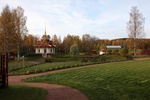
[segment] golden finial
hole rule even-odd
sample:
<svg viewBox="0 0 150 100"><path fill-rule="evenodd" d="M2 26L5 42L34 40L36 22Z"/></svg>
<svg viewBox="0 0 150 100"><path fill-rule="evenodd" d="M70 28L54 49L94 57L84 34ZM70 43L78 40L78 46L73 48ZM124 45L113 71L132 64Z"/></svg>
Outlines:
<svg viewBox="0 0 150 100"><path fill-rule="evenodd" d="M46 35L46 21L45 24L45 34L43 35Z"/></svg>

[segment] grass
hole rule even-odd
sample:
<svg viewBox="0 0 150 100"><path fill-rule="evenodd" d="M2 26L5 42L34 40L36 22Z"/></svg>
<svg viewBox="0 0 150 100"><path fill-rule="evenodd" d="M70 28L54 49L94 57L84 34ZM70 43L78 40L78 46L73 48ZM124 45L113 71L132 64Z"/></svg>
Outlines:
<svg viewBox="0 0 150 100"><path fill-rule="evenodd" d="M44 62L44 58L42 58L42 55L37 54L33 54L31 55L26 55L24 59L24 64L23 64L23 60L21 56L20 58L20 62L14 61L10 61L8 64L9 68L8 66L8 71L11 72L12 71L19 70L23 69L23 65L24 65L24 68L29 67L31 67L35 65L40 64Z"/></svg>
<svg viewBox="0 0 150 100"><path fill-rule="evenodd" d="M23 67L23 62L21 61L19 62L9 62L9 65L8 70L11 71L19 69L22 69ZM24 67L27 67L33 65L35 64L28 62L30 61L25 61L24 63Z"/></svg>
<svg viewBox="0 0 150 100"><path fill-rule="evenodd" d="M89 98L91 100L149 100L150 96L150 63L149 59L144 61L140 61L124 62L120 62L104 64L92 67L89 67L78 69L67 71L57 73L53 74L40 76L26 79L25 81L42 82L44 82L52 84L59 84L69 86L77 89L81 91L86 94Z"/></svg>
<svg viewBox="0 0 150 100"><path fill-rule="evenodd" d="M80 58L76 57L71 60L65 60L67 59L71 59L69 58L60 58L60 59L64 59L63 61L61 60L61 62L59 61L58 60L59 58L56 60L59 62L45 63L43 63L35 64L30 61L26 61L25 63L25 67L23 69L23 62L13 62L9 64L9 75L16 75L29 74L43 72L54 70L62 69L67 68L82 66L87 65L101 63L116 61L122 61L126 60L126 57L122 57L117 55L118 56L112 55L108 55L104 56L98 56L94 57L90 60L86 60L86 62L80 60ZM61 55L62 57L66 57L66 55ZM59 55L52 55L57 57Z"/></svg>
<svg viewBox="0 0 150 100"><path fill-rule="evenodd" d="M0 100L45 100L46 98L47 91L43 89L35 87L31 87L22 85L11 85L6 89L0 89Z"/></svg>
<svg viewBox="0 0 150 100"><path fill-rule="evenodd" d="M30 67L25 67L23 70L23 68L9 72L9 75L14 75L29 74L33 73L46 72L47 71L60 69L65 68L75 67L84 65L89 64L91 64L89 62L85 62L75 61L70 61L66 62L60 62L46 63L40 64Z"/></svg>

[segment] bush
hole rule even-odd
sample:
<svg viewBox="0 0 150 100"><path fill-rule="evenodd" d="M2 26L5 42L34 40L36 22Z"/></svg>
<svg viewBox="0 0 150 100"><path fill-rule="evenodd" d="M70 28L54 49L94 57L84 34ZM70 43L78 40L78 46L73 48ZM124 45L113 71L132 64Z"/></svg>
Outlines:
<svg viewBox="0 0 150 100"><path fill-rule="evenodd" d="M112 54L112 50L107 50L108 55L109 54Z"/></svg>
<svg viewBox="0 0 150 100"><path fill-rule="evenodd" d="M77 44L73 44L70 48L70 54L74 55L78 55L79 53L78 45Z"/></svg>
<svg viewBox="0 0 150 100"><path fill-rule="evenodd" d="M51 59L52 58L45 58L45 62L47 63L48 62L52 62Z"/></svg>
<svg viewBox="0 0 150 100"><path fill-rule="evenodd" d="M88 59L84 58L80 61L83 62L88 62Z"/></svg>
<svg viewBox="0 0 150 100"><path fill-rule="evenodd" d="M116 49L112 50L112 54L118 55L118 51L119 50Z"/></svg>
<svg viewBox="0 0 150 100"><path fill-rule="evenodd" d="M89 61L92 62L98 62L96 63L106 62L106 58L102 56L98 56L93 58Z"/></svg>
<svg viewBox="0 0 150 100"><path fill-rule="evenodd" d="M132 60L133 59L132 56L127 55L126 57L128 60Z"/></svg>
<svg viewBox="0 0 150 100"><path fill-rule="evenodd" d="M121 56L127 56L128 52L129 51L125 48L124 48L120 50L119 53Z"/></svg>

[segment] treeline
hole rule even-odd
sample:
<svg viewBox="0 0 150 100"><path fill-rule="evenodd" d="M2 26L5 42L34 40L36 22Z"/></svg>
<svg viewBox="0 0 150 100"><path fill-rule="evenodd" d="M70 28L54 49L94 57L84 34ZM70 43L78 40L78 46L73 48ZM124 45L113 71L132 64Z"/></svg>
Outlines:
<svg viewBox="0 0 150 100"><path fill-rule="evenodd" d="M32 35L33 34L29 34L26 25L27 18L24 14L24 9L20 7L19 7L12 9L11 10L7 4L3 9L0 15L0 53L8 52L12 52L19 56L20 55L25 55L30 54L35 52L35 50L34 46L36 45L37 41L41 39L41 37L37 37ZM61 40L61 36L53 35L51 38L56 46L56 53L64 53L69 54L70 52L70 47L75 44L77 45L79 52L88 54L91 53L92 50L96 51L98 53L101 49L105 49L107 45L121 45L122 47L132 51L133 49L133 39L129 38L125 39L107 40L109 39L99 39L98 37L92 36L89 34L85 34L80 37L76 35L69 35L69 34L62 39L64 40ZM137 48L142 50L146 49L150 49L150 39L137 39Z"/></svg>
<svg viewBox="0 0 150 100"><path fill-rule="evenodd" d="M100 50L105 49L106 49L107 44L108 45L119 45L123 48L125 48L132 52L134 48L133 45L134 47L133 43L134 43L132 38L124 38L112 40L104 39L100 39L94 36L92 36L89 34L85 34L80 38L79 36L73 35L68 35L64 38L62 42L56 42L60 39L55 38L54 40L52 37L52 39L56 45L56 48L57 52L64 53L70 53L70 47L75 44L79 45L78 46L78 48L79 52L86 53L91 53L91 51L96 51L98 54ZM137 39L137 49L140 49L141 51L147 49L145 50L150 49L150 39L146 39L142 38L141 39ZM55 37L57 37L56 34Z"/></svg>
<svg viewBox="0 0 150 100"><path fill-rule="evenodd" d="M61 42L61 38L59 35L59 39L57 35L52 36L52 38L51 38L54 42L54 43L56 46L56 53L64 53L69 54L70 52L70 47L75 44L79 47L78 48L79 52L88 54L92 52L92 51L96 51L98 54L100 50L105 49L106 49L107 44L108 45L119 45L123 48L129 49L128 50L128 51L131 51L131 54L134 48L133 42L134 43L132 38L124 38L112 40L104 39L99 39L98 37L92 36L89 34L85 34L81 36L83 37L80 37L76 35L71 35L67 34L69 35L65 36L63 40ZM146 50L150 49L150 39L146 39L142 38L141 39L137 39L137 49L142 51L146 49Z"/></svg>

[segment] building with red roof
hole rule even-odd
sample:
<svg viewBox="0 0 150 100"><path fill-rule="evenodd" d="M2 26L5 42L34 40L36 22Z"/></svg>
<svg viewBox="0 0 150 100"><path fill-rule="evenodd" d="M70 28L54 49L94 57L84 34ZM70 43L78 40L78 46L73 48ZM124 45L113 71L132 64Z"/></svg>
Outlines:
<svg viewBox="0 0 150 100"><path fill-rule="evenodd" d="M37 41L37 44L35 46L35 53L38 54L42 54L43 56L49 54L55 54L55 52L56 44L55 46L52 40L50 40L50 36L48 35L46 35L46 29L45 32L41 40Z"/></svg>

